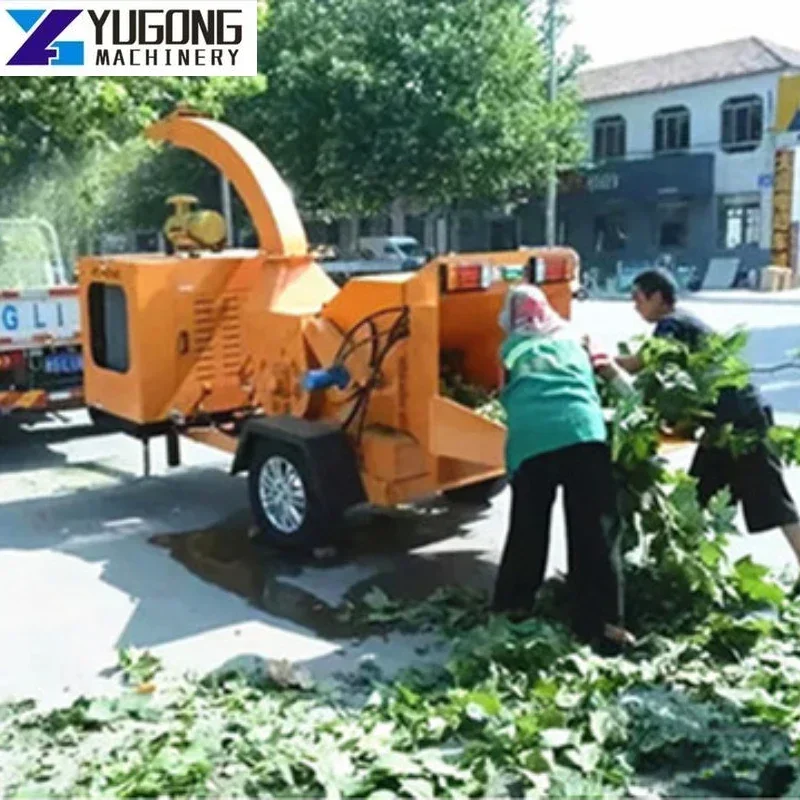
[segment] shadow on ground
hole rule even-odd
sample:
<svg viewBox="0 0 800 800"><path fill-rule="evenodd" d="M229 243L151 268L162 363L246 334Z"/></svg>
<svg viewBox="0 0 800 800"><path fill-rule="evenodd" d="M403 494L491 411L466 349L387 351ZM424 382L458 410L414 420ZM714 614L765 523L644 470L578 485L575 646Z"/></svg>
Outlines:
<svg viewBox="0 0 800 800"><path fill-rule="evenodd" d="M247 622L262 622L297 635L315 634L326 639L348 638L355 631L340 619L337 609L348 599L359 599L375 585L395 597L425 597L442 585L471 586L481 589L490 587L496 567L488 561L485 547L469 546L468 526L492 510L451 506L443 502L389 511L361 510L351 516L339 557L322 562L291 556L254 543L248 534L251 523L244 480L215 469L186 469L166 477L146 479L49 498L14 501L0 506L0 549L53 551L101 565L100 580L127 594L133 602L132 612L115 646L149 648ZM87 502L95 512L87 523ZM421 548L432 548L435 552L419 552ZM449 540L444 550L434 550Z"/></svg>
<svg viewBox="0 0 800 800"><path fill-rule="evenodd" d="M63 444L79 438L99 437L100 433L91 425L76 425L52 427L37 427L44 419L41 415L23 414L0 416L0 447L6 456L0 459L0 474L26 470L40 470L67 465L66 455L52 448L53 445ZM13 458L8 457L9 451L13 451Z"/></svg>

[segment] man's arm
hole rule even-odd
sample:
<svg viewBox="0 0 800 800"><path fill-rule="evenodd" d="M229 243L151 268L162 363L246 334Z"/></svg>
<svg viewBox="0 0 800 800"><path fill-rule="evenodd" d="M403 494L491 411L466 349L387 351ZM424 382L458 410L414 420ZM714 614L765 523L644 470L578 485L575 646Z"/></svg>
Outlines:
<svg viewBox="0 0 800 800"><path fill-rule="evenodd" d="M659 321L655 327L653 334L653 338L671 338L686 343L686 331L675 319L668 317ZM620 355L615 358L616 362L622 369L631 374L635 374L641 371L645 365L639 353L630 355Z"/></svg>
<svg viewBox="0 0 800 800"><path fill-rule="evenodd" d="M635 374L641 371L643 364L641 357L637 354L631 355L620 355L615 358L615 362L621 369L630 374Z"/></svg>

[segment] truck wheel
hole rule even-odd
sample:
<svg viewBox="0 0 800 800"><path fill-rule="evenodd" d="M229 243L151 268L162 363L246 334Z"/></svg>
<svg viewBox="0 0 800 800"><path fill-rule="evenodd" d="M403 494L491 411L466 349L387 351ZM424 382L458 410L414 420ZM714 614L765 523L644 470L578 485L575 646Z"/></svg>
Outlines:
<svg viewBox="0 0 800 800"><path fill-rule="evenodd" d="M488 505L492 498L501 492L507 484L507 478L503 477L486 480L479 483L445 491L444 495L448 501L456 505L473 506L478 507Z"/></svg>
<svg viewBox="0 0 800 800"><path fill-rule="evenodd" d="M301 450L282 442L264 439L257 444L249 468L248 481L250 503L262 540L282 549L303 550L316 548L329 543L335 523L331 520L323 521L323 505L313 481Z"/></svg>

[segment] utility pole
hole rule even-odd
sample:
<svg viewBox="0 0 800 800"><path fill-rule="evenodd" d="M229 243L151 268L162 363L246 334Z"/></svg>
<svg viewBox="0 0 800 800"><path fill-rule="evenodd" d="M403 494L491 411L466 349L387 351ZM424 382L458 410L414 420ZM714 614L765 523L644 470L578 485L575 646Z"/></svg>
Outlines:
<svg viewBox="0 0 800 800"><path fill-rule="evenodd" d="M546 243L548 247L555 246L556 240L557 191L558 187L557 170L557 154L554 150L548 164L546 210ZM557 0L548 0L548 51L549 73L549 100L552 112L555 106L557 91L556 19ZM556 142L551 142L554 146Z"/></svg>
<svg viewBox="0 0 800 800"><path fill-rule="evenodd" d="M231 187L228 178L222 173L220 173L220 182L222 211L228 231L228 240L229 246L235 246L236 241L234 227L231 196Z"/></svg>

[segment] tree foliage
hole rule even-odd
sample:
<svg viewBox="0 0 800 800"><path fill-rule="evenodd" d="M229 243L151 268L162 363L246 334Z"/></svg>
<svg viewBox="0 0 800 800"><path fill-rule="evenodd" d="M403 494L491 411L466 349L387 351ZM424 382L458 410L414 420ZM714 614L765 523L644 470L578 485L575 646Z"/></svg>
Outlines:
<svg viewBox="0 0 800 800"><path fill-rule="evenodd" d="M287 176L304 205L341 212L377 211L399 197L425 205L450 202L457 198L504 198L520 189L526 192L541 184L549 157L554 154L561 164L574 161L579 151L576 127L579 110L567 80L554 110L547 103L546 61L539 43L540 32L526 20L526 4L513 0L275 0L262 38L261 53L270 91L242 115L241 123Z"/></svg>
<svg viewBox="0 0 800 800"><path fill-rule="evenodd" d="M5 79L0 86L0 170L5 183L14 179L52 157L79 158L100 144L121 143L139 134L145 125L173 109L178 102L187 102L213 114L220 114L230 97L244 92L247 96L263 87L263 81L258 79L198 78L68 78L31 77Z"/></svg>
<svg viewBox="0 0 800 800"><path fill-rule="evenodd" d="M159 150L139 137L144 126L172 110L178 102L185 102L218 116L234 95L250 97L263 90L263 78L251 79L35 78L5 79L0 86L0 176L5 187L0 202L0 216L39 216L54 222L68 256L85 249L96 232L116 226L124 230L133 226L156 209L163 218L164 190L179 177L186 181L186 160L174 155L159 164ZM190 178L203 172L200 164L188 167ZM156 206L153 202L155 194L160 197Z"/></svg>

